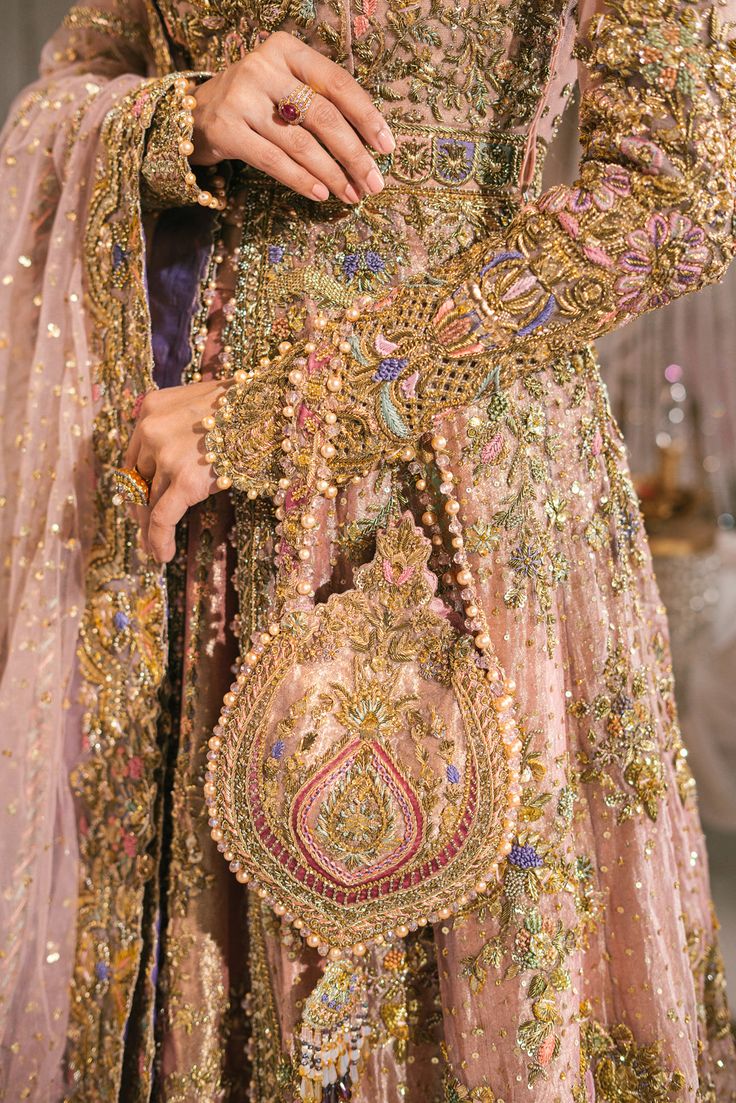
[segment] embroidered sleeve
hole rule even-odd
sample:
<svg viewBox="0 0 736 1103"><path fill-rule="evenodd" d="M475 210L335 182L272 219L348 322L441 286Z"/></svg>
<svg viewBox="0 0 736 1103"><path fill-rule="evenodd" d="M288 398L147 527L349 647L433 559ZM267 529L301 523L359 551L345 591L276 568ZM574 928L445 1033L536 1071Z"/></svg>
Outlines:
<svg viewBox="0 0 736 1103"><path fill-rule="evenodd" d="M438 268L402 285L354 321L320 335L308 369L310 409L335 409L342 429L332 437L334 473L357 473L394 454L428 430L438 412L470 403L491 385L507 386L517 374L571 350L644 313L721 279L734 253L736 169L736 44L723 14L735 15L734 0L715 5L703 0L596 0L592 18L581 16L576 52L581 62L581 165L575 185L554 187L519 211L507 227ZM210 442L218 470L246 489L261 490L270 479L263 418L257 452L232 433L255 394L234 387ZM336 395L328 382L339 376L342 385Z"/></svg>
<svg viewBox="0 0 736 1103"><path fill-rule="evenodd" d="M157 105L147 137L146 150L142 166L143 191L142 196L144 207L149 210L197 204L202 190L186 153L181 150L182 143L191 142L192 134L191 116L182 110L181 97L173 86L161 99ZM198 81L208 79L209 74L187 74L190 78Z"/></svg>

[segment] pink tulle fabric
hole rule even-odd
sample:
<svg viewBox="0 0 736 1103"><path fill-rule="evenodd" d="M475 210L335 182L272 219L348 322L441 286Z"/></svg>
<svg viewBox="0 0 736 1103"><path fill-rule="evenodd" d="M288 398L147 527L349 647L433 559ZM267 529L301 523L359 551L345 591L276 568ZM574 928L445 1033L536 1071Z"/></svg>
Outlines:
<svg viewBox="0 0 736 1103"><path fill-rule="evenodd" d="M61 1063L67 1024L78 887L76 821L68 774L81 754L81 718L75 702L75 651L84 598L84 565L93 523L94 468L91 447L94 396L82 281L83 238L102 122L115 101L137 84L140 61L130 52L90 41L90 57L68 55L61 36L44 51L41 78L17 99L1 137L0 184L3 197L0 236L0 346L2 411L0 541L3 550L0 602L3 632L0 647L0 868L2 875L0 905L0 1097L51 1101L61 1095Z"/></svg>

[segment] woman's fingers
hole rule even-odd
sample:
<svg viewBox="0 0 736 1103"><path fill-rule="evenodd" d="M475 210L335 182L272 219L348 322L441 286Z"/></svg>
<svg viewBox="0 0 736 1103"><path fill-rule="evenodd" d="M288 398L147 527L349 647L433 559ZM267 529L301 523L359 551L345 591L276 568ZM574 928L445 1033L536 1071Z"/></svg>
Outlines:
<svg viewBox="0 0 736 1103"><path fill-rule="evenodd" d="M350 179L362 184L375 163L365 151L351 127L345 122L333 106L328 105L337 117L339 133L334 138L330 149L339 159L342 165L320 144L310 131L311 127L312 113L318 105L314 103L310 106L304 126L291 126L278 120L273 114L261 131L263 137L281 149L297 164L326 186L329 192L351 203L358 203L360 196Z"/></svg>
<svg viewBox="0 0 736 1103"><path fill-rule="evenodd" d="M243 126L244 134L242 145L244 153L239 156L253 166L300 194L308 198L323 201L329 197L330 189L315 175L272 141L263 137L249 126ZM268 124L264 124L264 129L268 129Z"/></svg>
<svg viewBox="0 0 736 1103"><path fill-rule="evenodd" d="M140 528L144 549L148 554L152 554L149 536L150 519L153 510L170 485L170 478L166 475L156 472L152 480L148 506L140 508Z"/></svg>
<svg viewBox="0 0 736 1103"><path fill-rule="evenodd" d="M150 510L147 537L147 542L150 552L159 563L171 561L175 553L175 534L176 526L188 509L190 504L188 497L175 481L169 485Z"/></svg>
<svg viewBox="0 0 736 1103"><path fill-rule="evenodd" d="M352 127L333 103L322 95L316 95L309 106L302 125L292 126L275 120L266 135L283 147L300 163L305 164L337 195L343 197L350 179L367 194L376 194L383 189L383 179L374 160ZM348 201L357 202L358 195Z"/></svg>
<svg viewBox="0 0 736 1103"><path fill-rule="evenodd" d="M369 95L347 70L287 33L275 32L237 63L203 83L196 90L193 163L212 164L228 158L242 160L307 198L324 201L331 193L350 203L358 202L362 194L376 194L383 189L383 178L366 145L385 154L395 149L395 142L382 115L374 106ZM289 125L278 117L277 102L295 90L302 82L316 91L300 126Z"/></svg>
<svg viewBox="0 0 736 1103"><path fill-rule="evenodd" d="M395 143L389 127L382 115L375 107L369 95L346 69L314 50L300 43L289 59L292 69L297 79L308 85L336 107L339 112L362 136L369 146L383 153L391 153L395 148ZM334 117L327 113L326 124L331 125ZM307 113L307 119L315 107L314 102Z"/></svg>

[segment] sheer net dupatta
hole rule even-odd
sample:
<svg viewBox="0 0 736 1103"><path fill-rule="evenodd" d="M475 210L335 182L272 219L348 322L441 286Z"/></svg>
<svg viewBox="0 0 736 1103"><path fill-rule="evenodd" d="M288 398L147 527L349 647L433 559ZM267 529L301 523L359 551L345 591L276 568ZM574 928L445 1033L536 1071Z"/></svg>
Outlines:
<svg viewBox="0 0 736 1103"><path fill-rule="evenodd" d="M137 211L138 171L146 125L161 82L144 78L155 70L146 13L136 0L104 0L94 8L73 8L44 52L40 79L17 98L1 137L0 170L3 204L0 213L0 356L2 360L2 575L0 603L2 614L0 733L2 756L0 788L0 1097L50 1101L61 1096L61 1063L68 1022L78 889L79 851L70 773L84 752L75 655L85 604L85 571L96 534L95 480L102 438L111 456L124 444L121 415L110 416L111 394L126 369L121 348L117 379L105 377L104 350L90 341L90 320L85 307L85 252L89 250L111 279L110 290L124 312L140 297L142 237ZM101 180L112 171L131 184L132 197L117 239L85 240ZM145 377L151 357L142 341L138 372ZM111 134L125 149L107 148ZM123 129L114 122L122 112L128 121Z"/></svg>

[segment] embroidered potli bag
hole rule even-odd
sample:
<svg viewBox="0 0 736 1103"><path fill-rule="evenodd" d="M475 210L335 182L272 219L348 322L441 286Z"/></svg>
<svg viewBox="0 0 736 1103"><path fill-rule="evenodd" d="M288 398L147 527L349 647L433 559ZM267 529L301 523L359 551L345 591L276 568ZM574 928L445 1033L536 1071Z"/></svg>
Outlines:
<svg viewBox="0 0 736 1103"><path fill-rule="evenodd" d="M313 355L293 360L285 401L290 412L302 403L304 427L284 452L284 475L274 499L280 524L277 551L278 611L244 657L211 740L205 791L214 839L237 879L248 884L324 958L324 975L304 1005L298 1059L301 1097L309 1102L350 1097L368 1041L366 952L371 946L402 938L421 925L443 921L484 891L510 847L519 799L519 741L513 714L513 683L500 668L474 588L444 438L432 437L433 465L446 492L445 516L465 619L436 595L437 581L428 564L433 544L408 513L395 512L377 538L374 559L355 570L352 588L316 605L309 571L320 499L338 493L329 472L330 442L298 388L324 361Z"/></svg>

